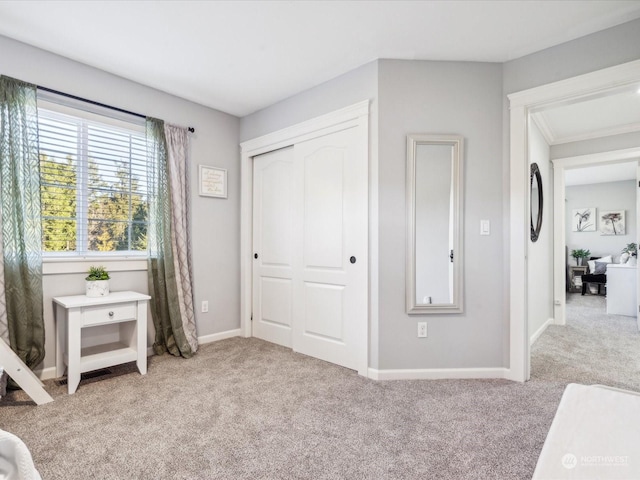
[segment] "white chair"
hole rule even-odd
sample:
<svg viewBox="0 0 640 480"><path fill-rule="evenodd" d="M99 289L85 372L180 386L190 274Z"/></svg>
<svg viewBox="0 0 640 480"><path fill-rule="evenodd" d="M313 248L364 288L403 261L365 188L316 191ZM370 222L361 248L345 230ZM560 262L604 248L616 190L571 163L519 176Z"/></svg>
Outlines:
<svg viewBox="0 0 640 480"><path fill-rule="evenodd" d="M0 339L0 365L8 374L31 398L38 406L47 403L52 402L53 398L43 389L43 384L38 378L11 349L4 340Z"/></svg>

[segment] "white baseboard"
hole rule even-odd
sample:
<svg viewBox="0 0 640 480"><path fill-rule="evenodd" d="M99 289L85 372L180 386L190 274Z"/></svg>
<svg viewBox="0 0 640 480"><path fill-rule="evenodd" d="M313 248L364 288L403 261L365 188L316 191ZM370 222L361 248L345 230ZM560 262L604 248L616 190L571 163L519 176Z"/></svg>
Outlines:
<svg viewBox="0 0 640 480"><path fill-rule="evenodd" d="M220 332L213 334L201 336L198 337L198 344L201 345L210 343L234 337L241 336L241 329L234 329L231 330ZM148 356L156 355L152 347L148 347L147 352Z"/></svg>
<svg viewBox="0 0 640 480"><path fill-rule="evenodd" d="M242 332L240 328L226 331L198 337L198 344L205 344L214 342L242 335Z"/></svg>
<svg viewBox="0 0 640 480"><path fill-rule="evenodd" d="M46 380L50 379L57 378L56 371L56 366L52 367L45 368L41 370L35 370L34 373L40 380Z"/></svg>
<svg viewBox="0 0 640 480"><path fill-rule="evenodd" d="M549 318L546 322L544 322L541 326L530 338L529 343L530 348L535 342L544 332L549 325L554 323L554 319L553 318Z"/></svg>
<svg viewBox="0 0 640 480"><path fill-rule="evenodd" d="M507 368L484 368L456 369L391 369L381 370L369 368L368 373L369 378L376 380L400 380L423 379L467 379L506 378ZM241 329L232 330L204 336L198 338L200 344L205 344L241 335ZM56 367L49 367L34 373L42 380L56 378ZM147 349L149 357L155 354L152 347Z"/></svg>
<svg viewBox="0 0 640 480"><path fill-rule="evenodd" d="M428 380L443 379L492 379L496 378L500 379L505 378L508 371L508 368L471 368L431 369L383 369L381 370L369 368L368 373L369 378L376 380L420 380L424 379Z"/></svg>

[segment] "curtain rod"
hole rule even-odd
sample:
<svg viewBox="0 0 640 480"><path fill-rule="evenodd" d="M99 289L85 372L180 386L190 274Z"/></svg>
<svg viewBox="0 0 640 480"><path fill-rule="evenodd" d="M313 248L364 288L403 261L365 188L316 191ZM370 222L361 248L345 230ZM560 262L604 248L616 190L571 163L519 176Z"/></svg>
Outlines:
<svg viewBox="0 0 640 480"><path fill-rule="evenodd" d="M101 107L106 108L126 114L142 118L146 118L146 115L140 114L123 109L84 98L42 86L36 85L37 89L76 100L84 102ZM187 130L192 133L194 133L196 128L192 127L187 127Z"/></svg>

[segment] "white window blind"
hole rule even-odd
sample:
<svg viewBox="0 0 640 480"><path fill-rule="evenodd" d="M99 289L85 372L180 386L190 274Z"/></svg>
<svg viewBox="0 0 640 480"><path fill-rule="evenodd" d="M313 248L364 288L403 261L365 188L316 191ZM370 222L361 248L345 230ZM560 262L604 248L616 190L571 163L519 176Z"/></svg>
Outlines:
<svg viewBox="0 0 640 480"><path fill-rule="evenodd" d="M38 113L43 239L43 253L48 254L86 255L145 252L147 247L146 238L148 215L146 139L141 120L126 121L46 101L39 101Z"/></svg>

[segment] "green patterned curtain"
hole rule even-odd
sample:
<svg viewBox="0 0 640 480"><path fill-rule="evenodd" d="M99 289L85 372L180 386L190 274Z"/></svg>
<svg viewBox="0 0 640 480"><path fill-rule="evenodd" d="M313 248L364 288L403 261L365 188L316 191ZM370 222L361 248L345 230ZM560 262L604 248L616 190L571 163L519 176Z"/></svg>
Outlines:
<svg viewBox="0 0 640 480"><path fill-rule="evenodd" d="M45 336L43 315L42 266L42 240L41 221L37 110L35 86L2 75L0 83L0 219L2 226L2 244L4 275L4 289L10 346L30 368L36 367L44 358L45 352L44 348Z"/></svg>
<svg viewBox="0 0 640 480"><path fill-rule="evenodd" d="M154 349L158 355L167 351L173 355L188 358L192 356L193 352L184 331L180 307L174 259L171 243L171 204L167 160L167 149L163 121L148 117L146 124L148 167L149 214L148 241L149 254L148 261L148 275L149 293L152 297L150 305L156 333Z"/></svg>

